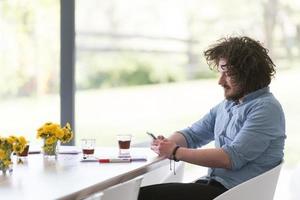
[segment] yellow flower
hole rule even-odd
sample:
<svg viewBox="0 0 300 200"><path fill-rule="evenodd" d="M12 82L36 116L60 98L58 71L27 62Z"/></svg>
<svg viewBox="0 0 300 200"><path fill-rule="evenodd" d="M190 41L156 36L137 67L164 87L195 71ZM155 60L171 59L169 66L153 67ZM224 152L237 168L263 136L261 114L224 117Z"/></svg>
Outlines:
<svg viewBox="0 0 300 200"><path fill-rule="evenodd" d="M17 153L23 152L22 151L22 146L20 145L15 144L14 146L13 144L13 151Z"/></svg>
<svg viewBox="0 0 300 200"><path fill-rule="evenodd" d="M55 135L58 139L62 139L64 136L64 131L61 129L57 129L55 133Z"/></svg>
<svg viewBox="0 0 300 200"><path fill-rule="evenodd" d="M69 123L66 123L66 124L63 128L58 124L50 122L47 122L37 130L37 138L41 138L45 140L44 147L43 147L45 151L50 151L52 150L50 146L57 142L59 140L63 143L69 142L72 139L73 135L71 127Z"/></svg>
<svg viewBox="0 0 300 200"><path fill-rule="evenodd" d="M57 138L53 136L52 136L48 138L47 137L45 143L48 145L55 143L57 140Z"/></svg>
<svg viewBox="0 0 300 200"><path fill-rule="evenodd" d="M25 146L27 143L26 139L24 138L26 137L20 136L19 139L19 143L20 141L21 145Z"/></svg>
<svg viewBox="0 0 300 200"><path fill-rule="evenodd" d="M69 142L72 138L73 137L73 133L72 133L71 129L69 129L65 126L63 129L64 133L64 137L62 138L62 142L65 143Z"/></svg>
<svg viewBox="0 0 300 200"><path fill-rule="evenodd" d="M43 129L43 133L46 133L50 135L52 130L52 126L51 128L50 125L49 126L45 126Z"/></svg>
<svg viewBox="0 0 300 200"><path fill-rule="evenodd" d="M17 139L15 136L10 136L7 138L7 142L12 145Z"/></svg>
<svg viewBox="0 0 300 200"><path fill-rule="evenodd" d="M37 131L37 138L38 138L42 137L43 133L44 133L44 131L43 127L40 127Z"/></svg>
<svg viewBox="0 0 300 200"><path fill-rule="evenodd" d="M61 128L60 125L54 123L48 126L50 132L55 132L56 130Z"/></svg>
<svg viewBox="0 0 300 200"><path fill-rule="evenodd" d="M11 158L10 159L12 152L19 153L23 151L27 143L26 139L22 136L18 137L14 136L13 136L6 137L0 137L0 170L6 170L9 166L11 163L12 165Z"/></svg>
<svg viewBox="0 0 300 200"><path fill-rule="evenodd" d="M0 160L4 159L6 155L5 151L1 149L0 150Z"/></svg>

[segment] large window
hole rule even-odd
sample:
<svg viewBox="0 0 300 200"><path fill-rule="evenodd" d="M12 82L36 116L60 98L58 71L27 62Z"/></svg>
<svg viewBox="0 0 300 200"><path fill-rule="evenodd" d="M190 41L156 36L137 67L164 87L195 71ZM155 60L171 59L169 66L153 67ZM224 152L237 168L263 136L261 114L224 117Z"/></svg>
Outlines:
<svg viewBox="0 0 300 200"><path fill-rule="evenodd" d="M261 40L268 48L278 67L278 77L281 72L298 65L299 59L299 19L297 18L299 7L295 6L296 1L292 2L252 1L237 1L233 0L225 2L207 0L197 1L162 1L116 0L112 1L98 0L83 1L77 0L76 5L76 108L77 140L83 137L96 137L98 145L110 145L115 143L114 135L121 133L132 133L137 140L145 138L145 131L149 130L160 133L167 134L184 127L201 117L209 107L222 99L222 92L218 85L214 74L208 69L207 65L203 59L202 52L208 45L223 36L244 34ZM210 78L203 82L200 78ZM211 94L218 95L215 99Z"/></svg>
<svg viewBox="0 0 300 200"><path fill-rule="evenodd" d="M52 121L59 122L60 113L59 98L59 20L60 16L59 11L59 1L55 1L9 0L0 1L0 69L1 73L0 78L0 135L7 135L12 134L21 135L25 135L32 143L36 143L36 129L43 123L47 121Z"/></svg>
<svg viewBox="0 0 300 200"><path fill-rule="evenodd" d="M169 1L149 0L115 0L111 1L99 0L92 0L88 1L76 0L76 7L76 114L77 140L84 137L96 137L98 145L116 145L115 135L121 133L129 133L133 134L135 142L146 139L145 133L147 130L166 135L170 134L174 131L185 127L197 120L207 112L209 108L223 99L223 91L217 84L215 74L211 73L203 59L202 52L207 46L223 36L238 35L247 35L261 41L269 48L271 56L277 66L277 72L276 77L271 85L271 89L282 104L286 114L288 138L286 142L285 157L287 168L294 169L299 160L300 149L296 143L299 139L299 127L297 123L300 111L296 102L299 95L297 74L300 61L300 3L295 0L286 1L260 0L251 1L241 0L218 1L212 0ZM285 188L287 194L289 189Z"/></svg>

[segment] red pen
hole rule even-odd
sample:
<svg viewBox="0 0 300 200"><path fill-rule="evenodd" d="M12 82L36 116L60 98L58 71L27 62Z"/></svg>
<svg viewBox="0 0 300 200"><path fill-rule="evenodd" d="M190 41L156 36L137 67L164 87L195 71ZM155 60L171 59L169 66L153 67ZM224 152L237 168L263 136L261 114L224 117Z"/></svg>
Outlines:
<svg viewBox="0 0 300 200"><path fill-rule="evenodd" d="M126 163L142 161L147 161L147 158L142 158L144 157L138 158L101 158L99 159L95 157L83 157L81 160L81 162L91 162L108 163Z"/></svg>
<svg viewBox="0 0 300 200"><path fill-rule="evenodd" d="M99 159L98 161L101 163L127 163L131 162L131 159L129 158L113 158L109 159Z"/></svg>

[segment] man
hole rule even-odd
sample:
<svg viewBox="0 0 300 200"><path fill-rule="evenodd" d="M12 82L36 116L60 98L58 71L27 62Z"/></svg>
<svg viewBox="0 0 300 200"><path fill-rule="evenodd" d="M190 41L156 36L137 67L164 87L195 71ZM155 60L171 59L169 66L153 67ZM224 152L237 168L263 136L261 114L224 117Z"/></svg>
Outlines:
<svg viewBox="0 0 300 200"><path fill-rule="evenodd" d="M213 199L227 190L276 166L282 161L285 137L285 120L283 111L280 104L270 92L268 87L275 72L274 65L265 48L259 42L247 37L229 37L220 40L203 53L211 69L215 69L220 73L219 83L224 89L225 100L214 107L204 117L187 128L176 132L167 139L162 136L152 142L151 148L159 155L177 161L179 160L209 168L207 176L193 183L171 183L142 187L139 194L139 200L164 200L168 199L177 200L208 200ZM204 149L198 148L214 140L216 148Z"/></svg>

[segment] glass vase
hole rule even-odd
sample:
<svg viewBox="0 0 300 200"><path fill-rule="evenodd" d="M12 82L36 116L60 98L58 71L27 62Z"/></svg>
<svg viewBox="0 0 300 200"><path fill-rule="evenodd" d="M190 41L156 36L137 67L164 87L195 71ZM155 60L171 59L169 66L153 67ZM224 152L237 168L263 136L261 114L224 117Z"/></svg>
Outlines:
<svg viewBox="0 0 300 200"><path fill-rule="evenodd" d="M11 174L13 170L11 169L13 169L12 166L11 157L12 151L6 151L2 158L0 160L0 170L2 173L2 175L6 175L8 171Z"/></svg>
<svg viewBox="0 0 300 200"><path fill-rule="evenodd" d="M59 149L59 141L53 142L55 143L47 144L44 139L43 152L43 154L45 158L55 158L55 159L57 158L57 154Z"/></svg>
<svg viewBox="0 0 300 200"><path fill-rule="evenodd" d="M12 174L13 170L12 165L8 165L10 166L2 168L0 170L2 171L2 175L6 175L7 173Z"/></svg>

